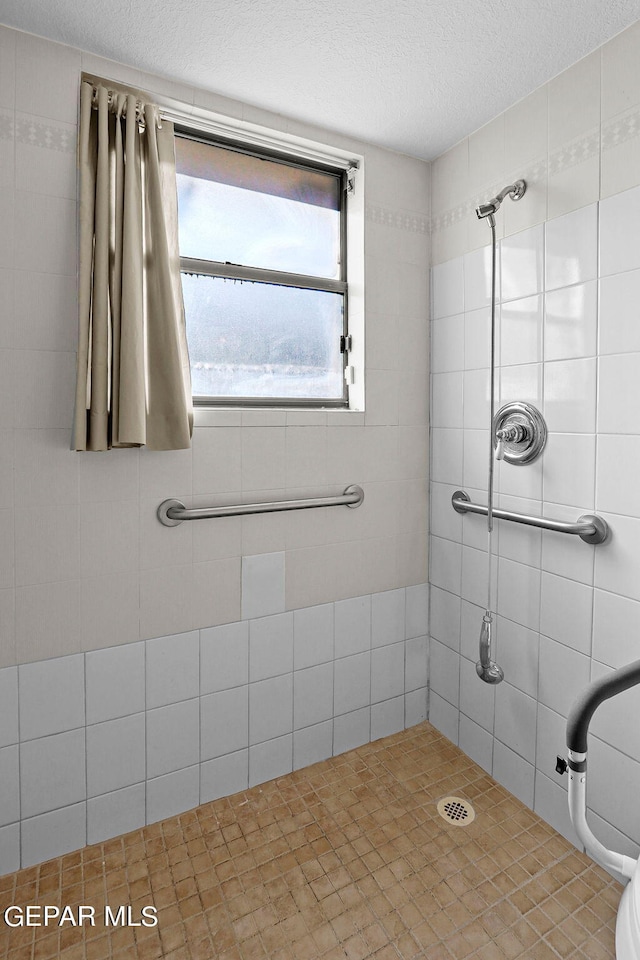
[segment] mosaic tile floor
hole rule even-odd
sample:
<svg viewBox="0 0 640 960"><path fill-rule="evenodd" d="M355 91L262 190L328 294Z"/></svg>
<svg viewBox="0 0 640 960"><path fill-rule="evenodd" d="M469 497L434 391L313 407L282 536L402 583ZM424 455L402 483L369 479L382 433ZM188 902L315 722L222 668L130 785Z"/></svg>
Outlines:
<svg viewBox="0 0 640 960"><path fill-rule="evenodd" d="M94 905L97 925L9 928L0 920L0 957L4 960L136 960L261 960L346 960L427 958L431 960L551 960L609 960L614 957L614 923L621 887L488 776L427 722L408 730L272 782L112 840L0 878L0 904L75 906ZM444 821L436 811L436 802L448 794L471 801L477 818L463 828ZM132 906L132 919L140 923L142 907L156 905L157 927L104 926L104 907Z"/></svg>

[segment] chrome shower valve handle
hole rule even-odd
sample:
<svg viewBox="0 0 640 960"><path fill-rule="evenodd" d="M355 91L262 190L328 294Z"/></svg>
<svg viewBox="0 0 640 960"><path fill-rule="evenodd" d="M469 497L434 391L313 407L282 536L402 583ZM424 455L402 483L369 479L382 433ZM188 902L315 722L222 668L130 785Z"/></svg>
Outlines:
<svg viewBox="0 0 640 960"><path fill-rule="evenodd" d="M523 402L512 402L505 405L496 413L493 423L494 442L496 459L517 465L523 465L532 462L540 456L546 443L547 433L546 424L542 415L533 405Z"/></svg>
<svg viewBox="0 0 640 960"><path fill-rule="evenodd" d="M495 430L496 442L495 460L503 460L505 453L505 444L509 443L514 444L525 443L530 445L532 438L532 434L530 428L525 424L511 421L507 421L506 426Z"/></svg>
<svg viewBox="0 0 640 960"><path fill-rule="evenodd" d="M531 441L531 430L525 425L517 422L507 421L506 427L496 430L496 436L499 440L517 443Z"/></svg>

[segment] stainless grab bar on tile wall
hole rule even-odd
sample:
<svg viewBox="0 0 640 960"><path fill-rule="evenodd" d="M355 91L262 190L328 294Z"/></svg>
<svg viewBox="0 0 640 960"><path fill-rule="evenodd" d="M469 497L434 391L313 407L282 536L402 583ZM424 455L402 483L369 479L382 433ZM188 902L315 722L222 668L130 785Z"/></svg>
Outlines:
<svg viewBox="0 0 640 960"><path fill-rule="evenodd" d="M608 526L605 520L598 516L589 514L579 517L577 522L556 521L541 517L531 516L514 512L493 508L492 512L494 519L504 519L544 529L578 536L584 541L591 544L603 543L608 535ZM471 502L469 497L464 491L458 490L452 494L452 507L459 513L473 513L486 516L489 507Z"/></svg>
<svg viewBox="0 0 640 960"><path fill-rule="evenodd" d="M165 526L175 526L186 520L204 519L296 510L345 505L351 508L359 507L364 499L364 492L359 485L349 485L340 496L277 501L202 508L188 508L179 500L169 499L162 502L157 511L158 518Z"/></svg>

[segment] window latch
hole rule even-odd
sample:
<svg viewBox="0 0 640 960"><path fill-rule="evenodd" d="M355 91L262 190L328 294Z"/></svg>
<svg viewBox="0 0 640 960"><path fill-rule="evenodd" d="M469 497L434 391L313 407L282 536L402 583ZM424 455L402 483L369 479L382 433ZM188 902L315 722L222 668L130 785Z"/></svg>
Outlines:
<svg viewBox="0 0 640 960"><path fill-rule="evenodd" d="M340 340L340 353L344 354L352 350L352 339L351 335L341 335Z"/></svg>
<svg viewBox="0 0 640 960"><path fill-rule="evenodd" d="M356 170L358 165L354 164L350 164L346 171L345 186L345 191L348 196L352 196L355 192Z"/></svg>

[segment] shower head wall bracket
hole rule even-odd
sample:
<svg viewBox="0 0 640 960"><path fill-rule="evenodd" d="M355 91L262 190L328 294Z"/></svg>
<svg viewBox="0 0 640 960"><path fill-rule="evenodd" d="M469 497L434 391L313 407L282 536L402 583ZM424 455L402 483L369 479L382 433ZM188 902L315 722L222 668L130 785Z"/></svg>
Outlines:
<svg viewBox="0 0 640 960"><path fill-rule="evenodd" d="M545 446L547 437L547 427L542 414L532 405L525 402L515 401L502 406L495 415L493 423L493 442L497 457L515 465L523 465L534 462L541 454Z"/></svg>
<svg viewBox="0 0 640 960"><path fill-rule="evenodd" d="M487 218L490 225L495 227L495 222L494 215L498 210L505 198L509 196L513 201L517 201L523 197L526 191L526 182L520 179L502 189L495 197L484 203L480 203L476 210L476 214L479 219Z"/></svg>
<svg viewBox="0 0 640 960"><path fill-rule="evenodd" d="M522 198L526 191L526 182L522 179L517 179L513 185L513 189L508 192L512 200L516 201Z"/></svg>

